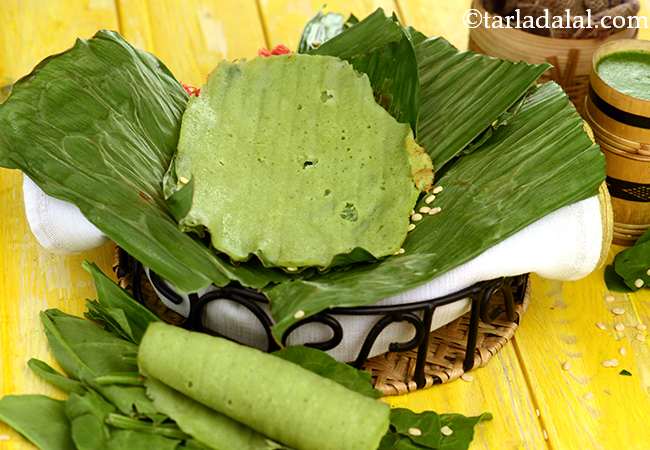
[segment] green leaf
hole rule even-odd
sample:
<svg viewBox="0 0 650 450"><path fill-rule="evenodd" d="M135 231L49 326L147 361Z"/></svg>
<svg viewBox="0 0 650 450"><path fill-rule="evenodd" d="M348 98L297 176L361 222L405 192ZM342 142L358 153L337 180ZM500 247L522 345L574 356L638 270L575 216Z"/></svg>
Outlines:
<svg viewBox="0 0 650 450"><path fill-rule="evenodd" d="M391 431L389 431L382 439L378 450L419 450L427 447L422 447L413 443L410 439L406 438L398 433Z"/></svg>
<svg viewBox="0 0 650 450"><path fill-rule="evenodd" d="M301 366L302 367L321 376L332 380L351 390L372 398L378 398L382 396L382 393L373 387L371 374L365 371L358 370L347 364L339 362L324 352L316 349L302 346L291 346L273 353L276 356Z"/></svg>
<svg viewBox="0 0 650 450"><path fill-rule="evenodd" d="M107 445L107 450L170 450L178 450L183 442L177 439L172 439L159 435L130 430L116 430L111 433L111 438ZM196 445L190 448L202 448Z"/></svg>
<svg viewBox="0 0 650 450"><path fill-rule="evenodd" d="M439 415L432 411L428 411L418 414L406 409L398 408L391 410L390 424L391 430L419 445L425 448L434 449L439 448L442 435L440 431L441 425ZM409 430L414 428L418 429L422 434L419 436L410 434Z"/></svg>
<svg viewBox="0 0 650 450"><path fill-rule="evenodd" d="M416 139L431 156L437 171L456 156L500 117L505 112L520 100L542 74L548 69L549 65L532 65L521 62L511 62L469 52L460 52L443 38L433 38L422 41L420 33L416 50L420 85L420 103Z"/></svg>
<svg viewBox="0 0 650 450"><path fill-rule="evenodd" d="M5 423L22 435L41 450L76 450L70 436L70 426L64 410L64 402L40 395L23 395L21 396L6 396L0 399L0 421Z"/></svg>
<svg viewBox="0 0 650 450"><path fill-rule="evenodd" d="M624 369L619 372L619 375L624 376L632 376L632 373L625 369Z"/></svg>
<svg viewBox="0 0 650 450"><path fill-rule="evenodd" d="M162 194L161 181L176 148L182 115L188 96L166 67L152 55L135 49L116 32L100 31L91 40L78 40L72 49L44 60L28 75L15 83L11 96L0 107L0 166L20 169L50 195L74 203L91 222L138 260L183 290L193 291L213 283L224 286L232 279L252 287L260 287L279 277L245 266L236 267L218 258L212 251L179 230L168 210Z"/></svg>
<svg viewBox="0 0 650 450"><path fill-rule="evenodd" d="M443 435L441 436L438 450L467 450L474 436L474 429L477 424L484 421L492 420L492 415L489 413L485 413L478 416L470 417L466 417L459 414L444 414L440 415L440 423L442 427L448 426L453 432L450 436Z"/></svg>
<svg viewBox="0 0 650 450"><path fill-rule="evenodd" d="M123 413L128 415L141 414L151 416L157 413L151 402L146 396L144 387L113 385L95 385L94 379L103 375L110 375L116 373L138 373L137 363L123 356L137 353L137 346L114 335L88 320L68 315L58 310L48 310L41 313L41 318L52 353L66 373L74 378L92 386Z"/></svg>
<svg viewBox="0 0 650 450"><path fill-rule="evenodd" d="M210 76L199 97L192 98L184 115L177 156L168 179L194 179L194 197L190 212L179 222L188 229L207 227L213 246L237 261L244 261L255 254L266 266L292 268L315 266L328 268L336 256L349 254L359 247L377 258L393 254L398 251L408 232L410 213L422 188L432 183L430 158L414 143L409 126L399 123L375 103L368 79L354 71L350 64L333 57L296 54L236 63L222 62Z"/></svg>
<svg viewBox="0 0 650 450"><path fill-rule="evenodd" d="M616 272L623 280L628 289L633 291L637 291L641 288L635 285L638 279L643 281L642 287L646 287L650 286L650 229L638 240L634 246L621 252L615 257L614 266ZM614 287L617 286L613 283Z"/></svg>
<svg viewBox="0 0 650 450"><path fill-rule="evenodd" d="M310 51L310 54L335 56L350 62L357 71L367 74L378 102L388 110L399 122L409 123L415 131L418 116L418 100L420 83L418 79L418 64L415 51L407 33L399 24L396 17L387 17L380 7L365 19L329 40L317 48Z"/></svg>
<svg viewBox="0 0 650 450"><path fill-rule="evenodd" d="M28 361L28 367L39 377L50 384L67 393L73 393L71 392L81 393L85 392L83 385L78 381L68 378L61 374L53 368L43 361L33 358Z"/></svg>
<svg viewBox="0 0 650 450"><path fill-rule="evenodd" d="M623 278L619 276L615 269L613 264L606 266L604 273L604 277L606 285L608 290L615 292L627 293L634 292L634 290L627 286Z"/></svg>
<svg viewBox="0 0 650 450"><path fill-rule="evenodd" d="M584 131L582 121L559 86L549 82L528 97L518 114L507 125L496 130L491 138L479 149L458 159L438 182L444 189L429 206L443 209L439 214L425 216L408 236L403 246L405 254L388 258L377 264L358 265L344 270L334 270L317 278L283 283L266 291L271 300L272 314L276 321L273 332L278 342L287 328L297 321L293 315L301 309L307 317L330 307L346 307L372 304L382 299L416 287L472 259L487 249L555 210L596 194L605 177L604 158L598 147L594 145Z"/></svg>
<svg viewBox="0 0 650 450"><path fill-rule="evenodd" d="M110 436L108 427L106 426L105 422L109 414L116 410L113 406L92 390L88 390L82 394L72 393L65 403L65 413L71 425L71 435L77 450L104 450Z"/></svg>
<svg viewBox="0 0 650 450"><path fill-rule="evenodd" d="M107 424L114 428L136 431L148 434L155 435L164 436L169 438L185 440L190 438L190 436L180 430L176 424L156 424L149 422L145 422L118 414L110 413L105 419Z"/></svg>
<svg viewBox="0 0 650 450"><path fill-rule="evenodd" d="M83 267L92 275L97 293L99 304L93 303L89 304L89 312L93 312L104 318L106 323L111 325L113 329L117 329L124 337L138 344L150 323L160 320L149 310L136 301L131 295L103 273L95 264L84 262Z"/></svg>
<svg viewBox="0 0 650 450"><path fill-rule="evenodd" d="M467 417L457 414L445 414L439 415L432 411L426 411L422 413L415 413L407 409L398 408L391 410L391 421L390 430L382 441L379 450L409 450L414 449L451 450L467 450L474 436L474 427L480 422L493 419L491 414L487 413L473 417ZM441 428L448 427L451 431L450 435L443 434ZM416 428L420 434L411 433Z"/></svg>

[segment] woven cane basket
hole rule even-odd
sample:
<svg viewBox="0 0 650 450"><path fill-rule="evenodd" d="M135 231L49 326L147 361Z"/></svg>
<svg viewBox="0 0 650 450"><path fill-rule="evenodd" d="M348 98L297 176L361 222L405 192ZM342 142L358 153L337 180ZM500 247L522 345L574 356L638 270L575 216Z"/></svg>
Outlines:
<svg viewBox="0 0 650 450"><path fill-rule="evenodd" d="M585 100L589 86L589 77L592 66L592 57L597 48L605 42L622 39L634 38L637 33L637 29L626 29L611 35L603 39L574 39L554 38L536 35L523 30L511 28L491 28L484 25L470 30L469 45L470 50L499 58L517 61L524 61L535 64L550 63L553 67L542 77L541 81L555 81L567 92L578 111L582 114L584 110ZM472 8L479 11L484 15L490 16L484 8L482 0L473 0Z"/></svg>
<svg viewBox="0 0 650 450"><path fill-rule="evenodd" d="M465 372L463 366L466 359L466 349L470 327L470 312L458 319L430 333L429 342L424 371L425 377L425 385L419 387L413 379L417 357L418 349L402 352L390 352L367 360L363 368L372 374L375 387L387 396L403 394L460 378ZM513 320L507 320L507 311L501 306L503 301L502 292L498 290L491 298L487 307L492 313L489 320L479 322L473 368L482 367L512 338L528 305L530 285L526 283L521 300L515 303ZM138 289L143 303L163 320L176 325L181 325L186 319L168 308L159 300L153 287L147 278L141 276L138 280ZM124 252L118 248L115 255L113 268L122 287L132 292L134 291L130 269L123 259Z"/></svg>

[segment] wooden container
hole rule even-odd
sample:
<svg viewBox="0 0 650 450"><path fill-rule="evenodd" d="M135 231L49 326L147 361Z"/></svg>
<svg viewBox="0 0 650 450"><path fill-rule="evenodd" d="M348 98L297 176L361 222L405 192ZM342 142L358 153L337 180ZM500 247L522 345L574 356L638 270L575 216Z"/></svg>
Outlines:
<svg viewBox="0 0 650 450"><path fill-rule="evenodd" d="M585 102L585 115L592 128L596 140L604 152L607 162L607 183L612 199L614 214L614 242L623 245L632 245L650 226L650 101L636 98L622 93L609 86L597 73L597 64L603 56L620 51L633 50L650 51L650 42L630 39L610 42L602 46L594 53L590 78L591 88Z"/></svg>
<svg viewBox="0 0 650 450"><path fill-rule="evenodd" d="M520 29L508 28L489 28L484 25L470 30L469 49L473 51L504 59L516 61L524 61L537 64L549 63L554 66L543 76L542 81L553 80L563 87L580 113L583 114L584 100L587 94L589 85L589 75L591 71L593 55L600 45L606 42L635 37L637 33L637 29L625 29L604 39L569 39L553 38L536 35ZM473 0L472 8L490 16L484 9L482 0Z"/></svg>

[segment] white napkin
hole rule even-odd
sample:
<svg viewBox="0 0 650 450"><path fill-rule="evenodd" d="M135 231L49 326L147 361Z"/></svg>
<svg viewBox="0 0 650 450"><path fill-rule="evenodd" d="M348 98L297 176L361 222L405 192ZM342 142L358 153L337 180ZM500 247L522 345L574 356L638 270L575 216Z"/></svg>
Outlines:
<svg viewBox="0 0 650 450"><path fill-rule="evenodd" d="M75 205L49 196L44 192L27 176L23 176L23 193L26 217L32 233L43 248L54 253L75 253L89 250L104 244L107 240L103 233L87 220Z"/></svg>
<svg viewBox="0 0 650 450"><path fill-rule="evenodd" d="M559 280L573 280L581 278L592 272L599 262L603 243L603 216L598 195L551 213L468 262L419 287L381 301L377 304L392 305L425 300L442 296L461 290L481 281L533 272L547 278ZM59 251L80 251L99 245L105 240L101 232L86 220L75 206L49 197L25 177L25 204L30 227L42 246ZM208 303L203 324L226 336L259 348L266 348L267 337L254 315L244 307L227 300ZM377 320L378 316L335 316L343 327L344 341L328 353L342 361L350 361L356 358L368 332ZM407 323L394 323L385 329L377 339L369 356L373 356L386 352L391 342L408 342L414 335L414 329ZM288 344L293 345L310 342L323 342L331 337L331 330L324 325L313 323L299 328L289 337ZM431 330L439 328L461 316L469 310L470 299L464 299L437 309L434 315ZM189 300L186 294L171 286L185 300L178 306L159 296L168 307L185 316L189 315ZM201 294L213 289L207 288Z"/></svg>
<svg viewBox="0 0 650 450"><path fill-rule="evenodd" d="M450 294L471 286L475 283L505 276L512 276L533 272L547 278L567 281L582 278L596 269L602 252L603 238L602 214L599 197L595 196L551 213L466 263L419 287L377 302L382 305L393 305L426 300ZM222 298L207 305L203 321L204 325L224 335L258 348L267 348L267 338L260 323L247 308ZM344 339L340 345L327 352L342 362L355 360L371 327L378 321L378 316L335 316L342 326ZM406 342L414 337L414 329L407 323L393 323L383 331L377 339L370 353L370 357L385 353L392 342ZM330 338L332 331L325 325L312 323L295 330L288 339L288 345L297 345L310 342L323 342ZM439 328L460 317L470 309L470 299L463 299L437 309L434 314L431 330ZM187 295L175 289L185 300L178 306L162 299L167 306L185 316L189 315L189 300Z"/></svg>

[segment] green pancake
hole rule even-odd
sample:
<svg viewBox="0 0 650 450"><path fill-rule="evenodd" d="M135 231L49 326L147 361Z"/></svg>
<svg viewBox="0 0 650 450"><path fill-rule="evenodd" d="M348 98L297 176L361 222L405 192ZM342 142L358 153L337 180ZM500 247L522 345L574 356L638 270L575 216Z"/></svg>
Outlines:
<svg viewBox="0 0 650 450"><path fill-rule="evenodd" d="M174 420L181 430L190 435L195 439L213 450L276 450L285 448L242 424L193 400L151 377L146 380L147 395L152 399L157 410Z"/></svg>
<svg viewBox="0 0 650 450"><path fill-rule="evenodd" d="M432 185L432 161L414 141L409 125L399 123L375 101L367 76L356 72L349 63L330 56L287 55L236 63L222 62L210 76L199 97L192 98L184 114L176 158L165 179L165 194L169 197L191 182L193 197L189 208L179 221L184 230L208 230L214 247L239 262L255 255L267 266L294 268L312 266L329 267L337 255L347 255L360 248L376 258L394 254L405 240L409 224L409 215L421 191Z"/></svg>
<svg viewBox="0 0 650 450"><path fill-rule="evenodd" d="M138 361L142 373L159 381L179 392L275 440L298 450L376 450L389 425L389 406L350 390L331 380L319 376L297 365L271 355L222 339L160 323L153 323L148 329L140 345Z"/></svg>

